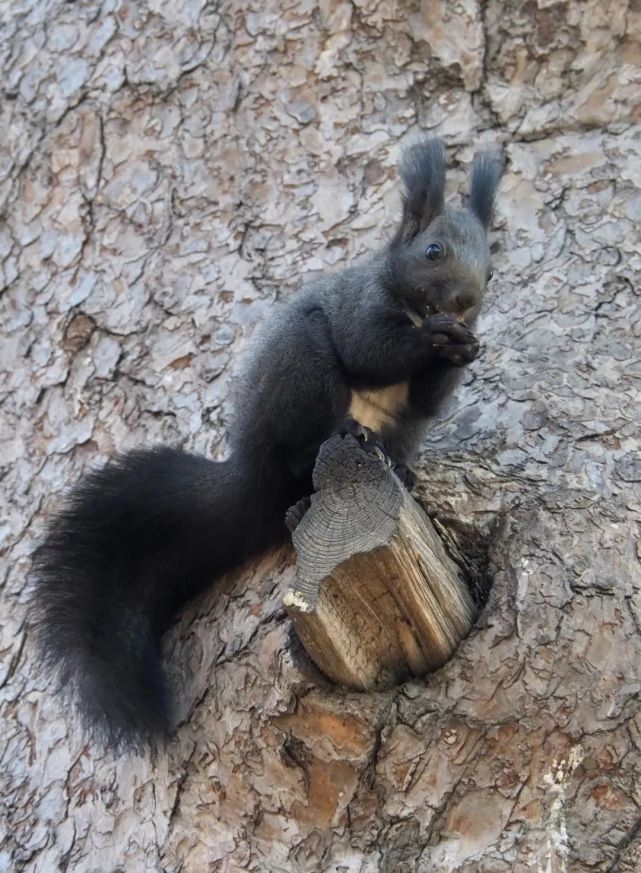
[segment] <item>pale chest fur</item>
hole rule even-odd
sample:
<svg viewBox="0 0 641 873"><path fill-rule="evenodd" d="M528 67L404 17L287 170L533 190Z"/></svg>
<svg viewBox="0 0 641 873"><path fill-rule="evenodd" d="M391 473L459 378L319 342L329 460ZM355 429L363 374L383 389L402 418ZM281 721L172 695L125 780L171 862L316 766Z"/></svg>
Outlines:
<svg viewBox="0 0 641 873"><path fill-rule="evenodd" d="M409 382L403 382L386 388L358 391L352 389L349 414L362 425L378 432L392 426L407 406L409 391Z"/></svg>
<svg viewBox="0 0 641 873"><path fill-rule="evenodd" d="M409 382L402 382L385 388L360 391L352 390L350 403L349 414L362 425L378 432L393 425L396 421L399 415L403 413L407 406L409 394ZM424 320L414 312L409 311L406 313L416 327L420 327Z"/></svg>

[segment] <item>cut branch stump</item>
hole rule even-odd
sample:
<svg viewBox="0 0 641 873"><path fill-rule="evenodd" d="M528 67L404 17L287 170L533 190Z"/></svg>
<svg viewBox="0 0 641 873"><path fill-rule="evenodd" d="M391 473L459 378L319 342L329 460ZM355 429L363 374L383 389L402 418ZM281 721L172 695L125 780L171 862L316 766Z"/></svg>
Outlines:
<svg viewBox="0 0 641 873"><path fill-rule="evenodd" d="M445 664L470 629L474 618L474 605L458 565L446 551L431 522L390 468L375 455L364 450L354 436L335 436L322 445L314 471L314 490L310 507L299 522L295 508L289 516L297 522L292 537L297 554L297 579L283 601L305 649L324 674L339 684L363 691L391 686L413 676L420 676Z"/></svg>

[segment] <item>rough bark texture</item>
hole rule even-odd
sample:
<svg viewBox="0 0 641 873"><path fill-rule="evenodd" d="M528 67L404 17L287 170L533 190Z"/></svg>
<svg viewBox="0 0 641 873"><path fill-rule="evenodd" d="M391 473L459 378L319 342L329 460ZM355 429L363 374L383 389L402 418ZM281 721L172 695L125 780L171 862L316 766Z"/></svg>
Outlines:
<svg viewBox="0 0 641 873"><path fill-rule="evenodd" d="M641 419L639 220L641 216L641 9L638 0L517 0L513 3L272 0L169 0L78 2L7 0L2 4L1 279L2 606L0 644L2 821L0 871L239 871L426 871L633 873L641 864L641 581L637 529L641 501L638 423ZM212 454L222 451L233 379L247 338L279 296L293 293L302 273L345 264L382 241L399 212L395 167L400 142L427 127L446 136L452 160L465 164L478 141L504 141L510 162L498 205L496 271L479 330L484 347L448 412L431 431L420 469L419 495L441 519L454 515L487 551L495 586L479 623L448 665L428 679L376 694L341 693L323 683L296 651L280 601L293 572L287 551L236 574L191 609L165 643L184 722L167 750L117 763L84 743L34 667L25 621L26 572L46 516L82 469L120 448L165 440Z"/></svg>

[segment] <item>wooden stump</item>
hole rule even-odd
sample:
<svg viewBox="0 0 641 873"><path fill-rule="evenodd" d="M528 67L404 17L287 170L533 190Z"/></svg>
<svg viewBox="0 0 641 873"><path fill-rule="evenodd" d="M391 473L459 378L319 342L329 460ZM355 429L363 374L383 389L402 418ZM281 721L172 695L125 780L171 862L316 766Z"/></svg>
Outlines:
<svg viewBox="0 0 641 873"><path fill-rule="evenodd" d="M458 566L447 553L432 524L389 467L375 455L365 451L353 436L334 436L322 446L315 467L311 506L293 531L292 538L297 554L297 577L294 587L286 593L284 603L305 648L322 672L339 684L362 690L386 687L437 668L449 659L462 638L471 630L475 608Z"/></svg>

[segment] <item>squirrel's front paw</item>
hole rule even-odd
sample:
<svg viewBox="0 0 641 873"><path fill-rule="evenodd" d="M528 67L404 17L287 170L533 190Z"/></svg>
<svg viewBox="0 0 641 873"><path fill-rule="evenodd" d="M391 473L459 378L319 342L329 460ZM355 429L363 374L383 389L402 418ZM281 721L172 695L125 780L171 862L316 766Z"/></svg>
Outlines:
<svg viewBox="0 0 641 873"><path fill-rule="evenodd" d="M439 313L429 317L424 324L424 328L429 334L430 340L436 357L446 360L455 366L463 366L476 358L479 351L479 342L468 327L463 323L456 320L453 316L443 313Z"/></svg>

